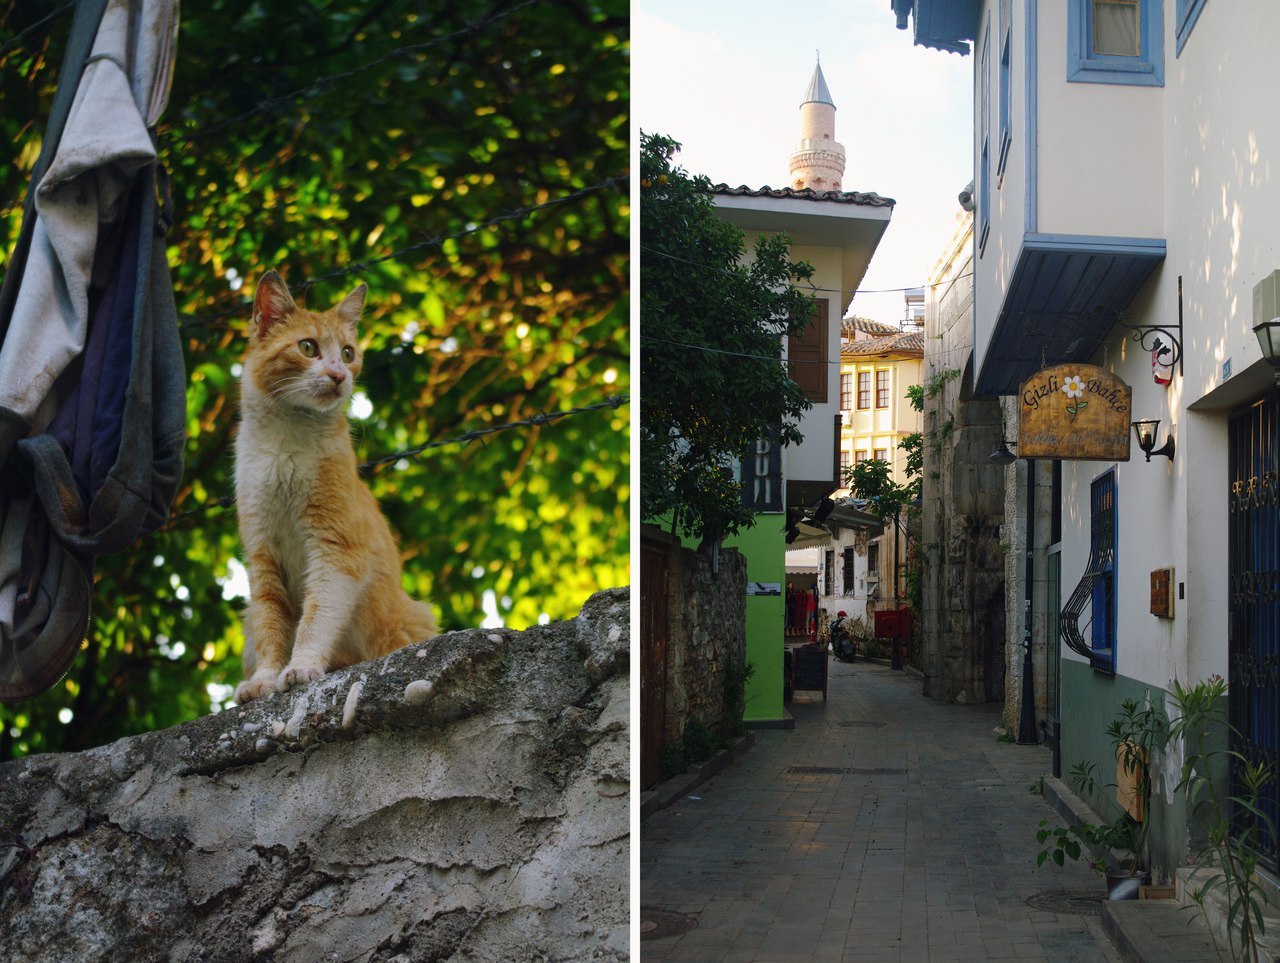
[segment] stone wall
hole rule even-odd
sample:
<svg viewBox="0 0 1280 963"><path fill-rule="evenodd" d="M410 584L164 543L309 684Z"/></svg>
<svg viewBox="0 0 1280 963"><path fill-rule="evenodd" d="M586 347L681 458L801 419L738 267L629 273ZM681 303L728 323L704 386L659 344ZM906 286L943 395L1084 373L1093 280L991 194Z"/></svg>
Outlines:
<svg viewBox="0 0 1280 963"><path fill-rule="evenodd" d="M1004 432L997 400L971 398L973 313L972 259L972 218L958 220L957 236L932 275L926 311L924 378L927 389L925 401L925 452L921 543L924 556L921 640L925 695L938 700L959 703L1000 701L1004 694L1006 670L1005 565L1008 546L1003 536L1005 472L988 461ZM1012 426L1003 437L1013 439Z"/></svg>
<svg viewBox="0 0 1280 963"><path fill-rule="evenodd" d="M619 588L591 597L576 620L528 629L454 632L327 676L311 686L79 754L35 756L0 766L0 945L5 959L231 961L625 959L629 949L629 591Z"/></svg>
<svg viewBox="0 0 1280 963"><path fill-rule="evenodd" d="M737 550L720 548L715 566L710 555L679 547L671 553L671 633L667 656L666 739L679 744L690 721L695 720L720 735L729 735L724 726L726 673L740 672L745 659L746 559ZM733 723L741 721L741 706Z"/></svg>

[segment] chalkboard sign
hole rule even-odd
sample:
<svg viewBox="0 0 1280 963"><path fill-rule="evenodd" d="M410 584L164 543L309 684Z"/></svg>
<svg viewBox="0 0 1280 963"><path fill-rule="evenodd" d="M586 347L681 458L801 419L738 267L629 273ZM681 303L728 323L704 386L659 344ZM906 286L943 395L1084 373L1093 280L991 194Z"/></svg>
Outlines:
<svg viewBox="0 0 1280 963"><path fill-rule="evenodd" d="M822 691L825 702L827 686L828 652L824 647L803 646L792 648L793 690L807 690Z"/></svg>

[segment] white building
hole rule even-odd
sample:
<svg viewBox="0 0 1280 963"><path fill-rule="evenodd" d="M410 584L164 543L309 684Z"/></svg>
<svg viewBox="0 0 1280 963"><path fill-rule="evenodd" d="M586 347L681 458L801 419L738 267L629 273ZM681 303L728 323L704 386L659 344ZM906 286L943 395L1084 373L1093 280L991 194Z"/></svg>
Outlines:
<svg viewBox="0 0 1280 963"><path fill-rule="evenodd" d="M1160 419L1150 458L1133 442L1128 460L1022 459L1010 472L1005 526L1026 529L1017 541L1033 549L1032 591L1019 562L1010 563L1009 674L1021 673L1023 627L1031 625L1036 720L1056 742L1058 770L1091 760L1108 776L1110 745L1103 730L1125 697L1159 703L1173 678L1192 683L1218 673L1228 679L1231 717L1244 736L1237 748L1252 756L1274 759L1280 744L1280 393L1253 326L1280 314L1271 279L1280 266L1280 117L1266 106L1267 93L1280 88L1280 7L1271 0L892 0L901 27L912 26L917 44L972 56L975 83L972 397L1001 396L1010 428L1018 423L1020 385L1038 371L1062 363L1093 365L1119 377L1132 388L1130 420ZM1155 870L1163 877L1186 856L1186 817L1169 792L1156 801ZM1157 778L1176 783L1172 762L1156 760ZM1273 789L1266 805L1273 818L1280 809ZM1264 862L1278 869L1274 841Z"/></svg>

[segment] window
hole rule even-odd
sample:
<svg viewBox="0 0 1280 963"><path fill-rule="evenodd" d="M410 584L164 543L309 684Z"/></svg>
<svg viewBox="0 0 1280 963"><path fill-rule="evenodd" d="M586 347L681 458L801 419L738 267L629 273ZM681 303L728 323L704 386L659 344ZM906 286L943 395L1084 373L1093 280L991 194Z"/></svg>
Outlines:
<svg viewBox="0 0 1280 963"><path fill-rule="evenodd" d="M1116 470L1112 468L1096 479L1091 485L1090 508L1090 553L1082 576L1059 615L1059 636L1072 650L1087 658L1093 670L1114 674L1116 663L1116 553Z"/></svg>
<svg viewBox="0 0 1280 963"><path fill-rule="evenodd" d="M859 371L857 374L858 388L857 395L857 405L858 409L868 409L871 405L871 371Z"/></svg>
<svg viewBox="0 0 1280 963"><path fill-rule="evenodd" d="M868 459L870 453L866 450L859 450L855 452L855 463L860 464Z"/></svg>
<svg viewBox="0 0 1280 963"><path fill-rule="evenodd" d="M890 371L881 369L876 371L876 408L889 408L890 391L889 387Z"/></svg>
<svg viewBox="0 0 1280 963"><path fill-rule="evenodd" d="M852 372L842 372L840 376L840 410L849 410L853 408L852 399L853 390L852 385L853 377Z"/></svg>
<svg viewBox="0 0 1280 963"><path fill-rule="evenodd" d="M874 450L874 458L878 461L888 461L888 448L878 448Z"/></svg>
<svg viewBox="0 0 1280 963"><path fill-rule="evenodd" d="M1097 656L1109 662L1114 668L1114 652L1116 632L1115 549L1116 488L1115 483L1116 474L1113 468L1093 482L1091 488L1091 565L1099 574L1092 587L1091 601L1092 615L1091 646Z"/></svg>
<svg viewBox="0 0 1280 963"><path fill-rule="evenodd" d="M852 454L850 450L846 449L841 449L840 454L840 460L841 476L842 480L847 474L852 464Z"/></svg>
<svg viewBox="0 0 1280 963"><path fill-rule="evenodd" d="M878 581L879 573L879 558L880 546L878 540L868 544L868 576L874 576Z"/></svg>
<svg viewBox="0 0 1280 963"><path fill-rule="evenodd" d="M1011 49L1012 23L1011 0L1000 0L1000 49L999 82L1000 139L997 169L997 179L1003 174L1011 141Z"/></svg>
<svg viewBox="0 0 1280 963"><path fill-rule="evenodd" d="M1176 9L1176 54L1180 55L1192 31L1206 0L1177 0Z"/></svg>
<svg viewBox="0 0 1280 963"><path fill-rule="evenodd" d="M854 581L855 549L852 547L846 547L843 551L843 577L842 582L843 594L848 595L854 593Z"/></svg>
<svg viewBox="0 0 1280 963"><path fill-rule="evenodd" d="M814 313L801 333L789 336L788 353L790 376L812 403L823 404L828 403L828 299L817 299Z"/></svg>
<svg viewBox="0 0 1280 963"><path fill-rule="evenodd" d="M1163 86L1163 0L1068 0L1068 81L1076 82Z"/></svg>
<svg viewBox="0 0 1280 963"><path fill-rule="evenodd" d="M990 195L989 186L990 174L989 151L990 138L989 109L989 27L984 36L979 68L980 89L978 203L978 212L979 224L978 243L979 257L983 254L990 227Z"/></svg>
<svg viewBox="0 0 1280 963"><path fill-rule="evenodd" d="M824 554L824 595L830 597L834 595L834 584L835 554L834 550L827 550Z"/></svg>

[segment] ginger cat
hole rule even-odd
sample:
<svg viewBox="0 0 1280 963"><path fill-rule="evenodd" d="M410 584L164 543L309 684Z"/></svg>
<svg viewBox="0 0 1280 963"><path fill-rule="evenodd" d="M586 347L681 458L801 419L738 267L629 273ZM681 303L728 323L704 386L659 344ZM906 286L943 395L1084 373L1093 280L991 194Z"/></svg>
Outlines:
<svg viewBox="0 0 1280 963"><path fill-rule="evenodd" d="M252 593L245 617L244 679L236 689L237 704L314 681L330 670L370 659L437 634L437 626L430 605L410 598L401 587L401 561L397 544L373 496L360 479L345 412L363 361L356 330L367 289L362 283L330 310L315 313L295 304L281 276L271 270L259 282L241 380L241 421L236 442L235 482L240 531Z"/></svg>

